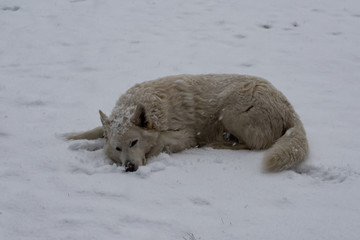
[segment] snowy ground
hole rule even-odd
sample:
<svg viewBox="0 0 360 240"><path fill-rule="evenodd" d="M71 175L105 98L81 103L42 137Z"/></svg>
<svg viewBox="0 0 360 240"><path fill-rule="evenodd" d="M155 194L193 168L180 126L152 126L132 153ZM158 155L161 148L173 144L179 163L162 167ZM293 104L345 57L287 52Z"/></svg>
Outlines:
<svg viewBox="0 0 360 240"><path fill-rule="evenodd" d="M182 1L154 0L139 1L127 0L58 0L1 0L0 5L0 239L12 240L25 239L124 239L128 240L151 239L219 240L252 239L334 239L349 240L358 239L360 232L360 129L358 125L360 117L360 4L358 0L327 1L323 0L227 1L215 0ZM174 155L161 154L136 173L124 173L123 168L110 165L102 150L89 151L85 149L100 145L99 141L66 142L60 137L65 133L86 130L99 125L98 108L109 114L120 94L136 83L163 76L182 73L236 73L256 75L267 78L288 97L303 120L310 141L311 154L301 174L290 171L274 174L262 173L260 166L264 152L193 149Z"/></svg>

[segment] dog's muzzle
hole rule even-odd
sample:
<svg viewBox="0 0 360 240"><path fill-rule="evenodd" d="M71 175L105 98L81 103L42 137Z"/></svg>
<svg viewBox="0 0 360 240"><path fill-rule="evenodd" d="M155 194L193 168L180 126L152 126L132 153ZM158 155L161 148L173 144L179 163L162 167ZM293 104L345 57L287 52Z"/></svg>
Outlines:
<svg viewBox="0 0 360 240"><path fill-rule="evenodd" d="M125 164L125 172L132 172L136 171L136 167L135 164L134 164L129 161L128 160Z"/></svg>

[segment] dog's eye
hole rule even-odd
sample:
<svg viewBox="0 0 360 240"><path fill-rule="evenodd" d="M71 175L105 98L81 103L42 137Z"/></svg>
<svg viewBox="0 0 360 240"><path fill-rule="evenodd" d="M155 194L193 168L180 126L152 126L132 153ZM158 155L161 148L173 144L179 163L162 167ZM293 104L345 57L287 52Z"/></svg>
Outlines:
<svg viewBox="0 0 360 240"><path fill-rule="evenodd" d="M138 141L139 140L135 140L130 143L130 147L132 147L136 145Z"/></svg>
<svg viewBox="0 0 360 240"><path fill-rule="evenodd" d="M116 147L116 150L120 152L123 150L119 147Z"/></svg>

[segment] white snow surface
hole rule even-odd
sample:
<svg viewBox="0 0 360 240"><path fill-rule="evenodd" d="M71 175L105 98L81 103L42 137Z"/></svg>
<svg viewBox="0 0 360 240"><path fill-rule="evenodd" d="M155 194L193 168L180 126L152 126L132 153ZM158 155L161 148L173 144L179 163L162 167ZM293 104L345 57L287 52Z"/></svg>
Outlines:
<svg viewBox="0 0 360 240"><path fill-rule="evenodd" d="M199 0L193 1L171 0L103 0L1 0L0 5L0 240L37 239L122 239L126 240L153 239L160 240L179 239L186 240L285 239L332 239L351 240L358 239L360 234L360 95L360 2L356 0L329 1L325 0L227 0ZM103 140L70 142L64 141L63 134L84 131L100 125L98 108L109 114L119 96L136 83L165 76L184 73L194 74L209 73L234 73L260 76L269 80L288 97L301 117L307 132L311 151L309 159L298 172L290 171L272 174L262 172L261 167L264 151L239 151L204 149L192 149L176 154L162 154L151 159L148 164L134 173L125 173L123 168L111 164L101 149Z"/></svg>

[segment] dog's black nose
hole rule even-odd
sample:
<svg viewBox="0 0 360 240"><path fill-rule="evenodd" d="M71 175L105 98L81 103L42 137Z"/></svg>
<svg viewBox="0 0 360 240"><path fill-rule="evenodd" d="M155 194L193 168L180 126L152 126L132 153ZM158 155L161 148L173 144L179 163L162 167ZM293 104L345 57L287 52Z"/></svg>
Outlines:
<svg viewBox="0 0 360 240"><path fill-rule="evenodd" d="M136 171L136 168L135 164L134 164L130 162L126 162L125 167L125 172L132 172Z"/></svg>

